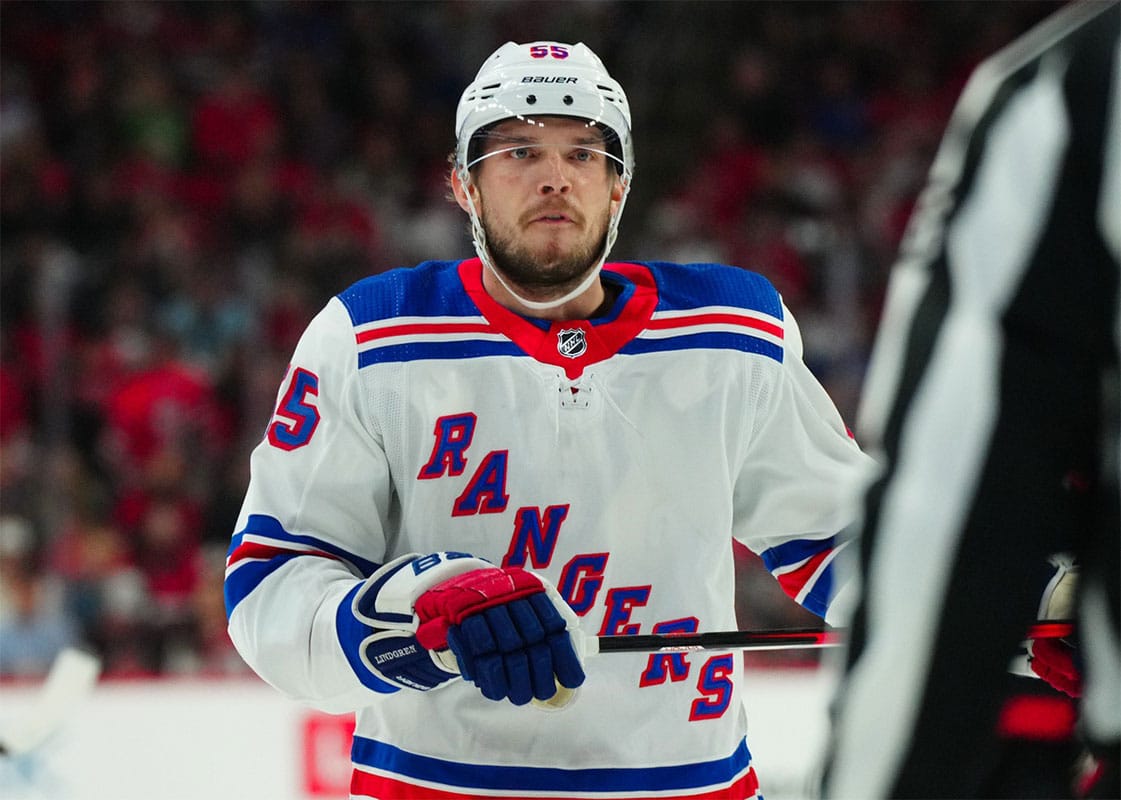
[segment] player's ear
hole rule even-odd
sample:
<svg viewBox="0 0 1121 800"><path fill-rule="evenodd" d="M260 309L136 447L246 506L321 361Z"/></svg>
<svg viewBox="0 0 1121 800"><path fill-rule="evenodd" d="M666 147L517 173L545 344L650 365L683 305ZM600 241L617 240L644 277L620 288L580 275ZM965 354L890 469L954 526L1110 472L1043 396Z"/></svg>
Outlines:
<svg viewBox="0 0 1121 800"><path fill-rule="evenodd" d="M451 169L449 181L452 189L453 195L457 203L464 211L469 213L470 209L467 198L467 192L471 192L474 203L478 206L478 193L474 183L470 181L469 176L466 185L459 170L454 165Z"/></svg>
<svg viewBox="0 0 1121 800"><path fill-rule="evenodd" d="M625 194L626 185L622 176L616 176L613 181L610 198L612 209L613 213L617 206L622 200Z"/></svg>

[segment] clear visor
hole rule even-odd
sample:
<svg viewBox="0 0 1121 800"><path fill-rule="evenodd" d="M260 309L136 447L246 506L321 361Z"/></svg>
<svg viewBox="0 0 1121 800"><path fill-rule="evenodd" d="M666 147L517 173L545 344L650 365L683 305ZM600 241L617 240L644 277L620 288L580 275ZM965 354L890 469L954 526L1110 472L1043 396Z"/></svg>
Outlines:
<svg viewBox="0 0 1121 800"><path fill-rule="evenodd" d="M596 280L617 236L618 224L630 186L630 178L619 138L611 128L583 118L558 116L536 119L513 117L477 131L467 142L460 140L457 156L461 178L465 185L471 181L468 171L485 159L502 159L501 168L505 170L533 169L535 164L555 163L558 151L577 179L600 180L611 169L615 169L622 182L622 195L615 204L609 222L602 252L580 283L562 296L546 300L534 300L524 296L511 286L496 267L487 244L487 237L471 192L464 193L471 224L472 239L479 258L506 290L524 306L536 310L555 309L579 296ZM564 124L551 124L553 120L564 120ZM515 119L525 124L512 124Z"/></svg>
<svg viewBox="0 0 1121 800"><path fill-rule="evenodd" d="M471 138L468 149L468 158L465 168L469 170L485 159L501 157L504 161L529 167L555 152L560 152L566 161L581 169L601 168L610 163L620 175L625 169L621 145L616 134L606 127L588 123L584 134L556 137L549 132L547 120L522 119L527 123L527 133L511 133L488 129L479 130Z"/></svg>

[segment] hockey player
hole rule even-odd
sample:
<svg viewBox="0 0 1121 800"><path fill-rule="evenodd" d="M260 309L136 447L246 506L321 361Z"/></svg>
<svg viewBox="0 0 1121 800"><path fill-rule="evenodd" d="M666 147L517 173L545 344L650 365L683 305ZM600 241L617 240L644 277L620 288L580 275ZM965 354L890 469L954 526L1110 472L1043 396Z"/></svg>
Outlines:
<svg viewBox="0 0 1121 800"><path fill-rule="evenodd" d="M733 537L758 553L791 597L829 621L836 618L832 567L851 511L844 502L868 463L802 359L798 328L773 287L758 274L726 265L606 262L634 173L630 111L623 90L585 44L505 44L487 59L458 104L452 191L470 220L477 258L420 264L362 280L334 297L308 327L296 349L263 440L253 453L251 481L229 553L226 594L231 636L247 662L280 692L330 712L355 712L353 798L571 797L749 798L758 791L746 735L739 656L733 652L584 657L584 636L725 629L735 626Z"/></svg>
<svg viewBox="0 0 1121 800"><path fill-rule="evenodd" d="M1121 617L1119 545L1119 356L1121 340L1121 4L1072 2L978 67L958 102L892 278L859 413L858 433L886 468L866 494L861 546L862 586L840 691L825 795L834 798L1120 797L1118 771L1121 748ZM1078 564L1077 639L1085 674L1057 641L1034 643L1032 669L1068 694L1081 695L1078 727L1095 760L1081 787L1061 773L1069 763L1061 745L1072 723L1046 711L1056 701L1015 698L1007 661L1040 608L1034 576L1046 558L1069 547ZM1025 740L1009 747L1020 726L1037 739L1027 760ZM1052 722L1050 737L1040 736L1039 721Z"/></svg>

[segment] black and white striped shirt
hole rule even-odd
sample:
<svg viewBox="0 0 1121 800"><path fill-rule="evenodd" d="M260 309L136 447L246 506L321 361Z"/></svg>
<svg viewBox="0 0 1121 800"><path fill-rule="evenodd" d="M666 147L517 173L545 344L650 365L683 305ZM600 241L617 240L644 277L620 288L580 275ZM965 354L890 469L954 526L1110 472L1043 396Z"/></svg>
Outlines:
<svg viewBox="0 0 1121 800"><path fill-rule="evenodd" d="M992 731L1009 681L1007 665L1038 609L1038 587L1027 578L1054 552L1072 548L1082 563L1080 629L1086 667L1083 725L1090 736L1109 743L1121 736L1121 655L1118 462L1121 443L1118 355L1121 345L1119 290L1121 254L1121 86L1119 52L1120 5L1082 2L1065 7L977 68L957 105L893 273L857 423L858 440L884 467L866 494L861 536L861 591L837 702L824 794L833 798L974 797L995 750Z"/></svg>

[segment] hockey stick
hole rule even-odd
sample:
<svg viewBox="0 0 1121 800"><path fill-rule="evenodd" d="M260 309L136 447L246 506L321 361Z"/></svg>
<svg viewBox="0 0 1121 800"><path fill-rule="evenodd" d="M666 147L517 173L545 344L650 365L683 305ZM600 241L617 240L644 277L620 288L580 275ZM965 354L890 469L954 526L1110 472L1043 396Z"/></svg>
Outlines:
<svg viewBox="0 0 1121 800"><path fill-rule="evenodd" d="M810 649L836 647L844 643L845 629L824 630L812 628L793 628L749 631L740 630L698 633L677 633L594 636L575 631L583 640L584 656L588 657L603 653L675 653L705 650L769 650ZM1075 626L1073 620L1051 620L1032 624L1027 631L1025 639L1042 639L1063 638L1073 634ZM555 697L547 701L532 700L534 706L549 711L555 711L564 707L572 700L577 690L565 688L558 683Z"/></svg>
<svg viewBox="0 0 1121 800"><path fill-rule="evenodd" d="M60 653L53 663L44 684L37 697L31 714L20 720L18 726L10 726L0 734L0 756L16 757L32 751L44 742L63 725L75 706L92 691L101 670L101 662L96 656L74 648L67 648Z"/></svg>
<svg viewBox="0 0 1121 800"><path fill-rule="evenodd" d="M649 634L586 637L587 654L618 652L638 652L651 653L722 649L761 650L810 649L833 647L843 644L845 631L840 629L824 630L809 628L771 630ZM1073 634L1074 624L1069 619L1035 623L1029 628L1025 638L1062 638Z"/></svg>

